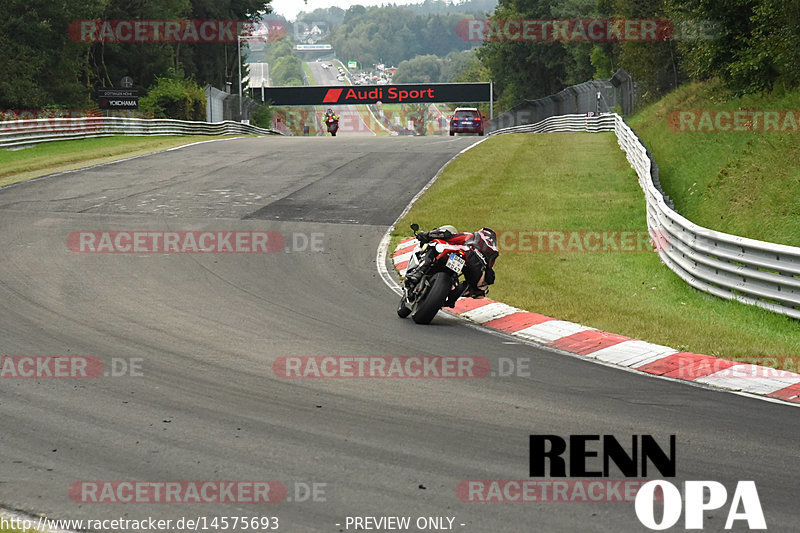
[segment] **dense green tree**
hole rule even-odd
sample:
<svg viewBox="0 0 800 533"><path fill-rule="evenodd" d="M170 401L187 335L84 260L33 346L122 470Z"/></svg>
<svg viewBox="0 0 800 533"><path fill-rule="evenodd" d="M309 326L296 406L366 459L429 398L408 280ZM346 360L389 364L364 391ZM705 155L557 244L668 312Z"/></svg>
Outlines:
<svg viewBox="0 0 800 533"><path fill-rule="evenodd" d="M69 26L72 21L95 18L102 8L102 0L87 0L83 2L54 2L50 0L4 0L0 25L0 56L3 66L0 76L0 109L40 109L44 107L83 108L89 103L89 71L87 59L90 45L78 42L70 38Z"/></svg>
<svg viewBox="0 0 800 533"><path fill-rule="evenodd" d="M173 73L171 77L159 77L144 97L140 101L140 110L154 118L166 118L184 120L206 120L206 97L204 91L195 82L185 79L182 73Z"/></svg>
<svg viewBox="0 0 800 533"><path fill-rule="evenodd" d="M562 42L522 41L488 41L476 51L478 57L490 72L499 94L500 108L510 107L522 100L542 97L559 91L564 88L568 78L568 67L571 62ZM554 19L553 3L547 0L501 0L492 18L499 20L512 19Z"/></svg>
<svg viewBox="0 0 800 533"><path fill-rule="evenodd" d="M0 53L4 67L0 82L0 108L35 109L47 107L82 108L91 105L95 88L117 86L122 77L131 76L139 88L151 86L157 78L181 71L201 85L207 83L220 87L238 77L237 43L105 42L87 42L76 29L82 20L207 20L253 21L259 19L268 8L270 0L103 0L64 1L40 0L3 0L3 15L0 19Z"/></svg>
<svg viewBox="0 0 800 533"><path fill-rule="evenodd" d="M797 1L775 0L726 0L722 2L709 0L667 0L667 8L674 18L687 27L692 38L682 41L680 48L683 53L687 72L695 79L719 77L736 93L756 92L771 89L777 82L789 87L796 86L800 79L800 5ZM693 36L690 30L697 30Z"/></svg>
<svg viewBox="0 0 800 533"><path fill-rule="evenodd" d="M418 56L410 60L401 61L393 78L396 83L426 83L437 82L440 80L441 68L441 59L434 55L425 55L423 56Z"/></svg>
<svg viewBox="0 0 800 533"><path fill-rule="evenodd" d="M473 49L459 52L452 52L443 58L432 55L418 56L412 59L401 62L392 80L396 83L453 83L463 81L490 81L488 72L475 57Z"/></svg>
<svg viewBox="0 0 800 533"><path fill-rule="evenodd" d="M443 58L440 70L440 82L451 83L461 81L460 79L466 72L472 68L474 64L480 64L475 58L473 49L459 52L452 52ZM471 80L474 81L489 81L488 77L484 80Z"/></svg>
<svg viewBox="0 0 800 533"><path fill-rule="evenodd" d="M252 111L250 121L252 125L267 129L272 128L273 112L272 108L268 105L264 104L265 105L259 105Z"/></svg>
<svg viewBox="0 0 800 533"><path fill-rule="evenodd" d="M156 42L97 42L92 45L90 56L93 85L103 87L118 86L121 79L126 76L132 77L136 86L144 88L151 86L157 77L166 75L170 70L175 71L181 68L177 55L180 49L180 43ZM189 18L191 6L189 0L148 0L137 2L126 0L105 0L103 9L97 18L104 21L133 20L151 21L156 20L176 20ZM191 67L187 72L192 72Z"/></svg>
<svg viewBox="0 0 800 533"><path fill-rule="evenodd" d="M661 42L637 41L633 40L620 42L617 46L617 66L626 69L638 84L638 91L641 102L645 103L657 100L669 91L673 90L686 80L679 62L679 55L675 40L669 39ZM638 0L613 0L613 18L629 20L627 19L665 20L669 19L664 0L656 0L645 2Z"/></svg>
<svg viewBox="0 0 800 533"><path fill-rule="evenodd" d="M441 58L454 51L461 51L474 48L477 43L466 41L460 38L456 30L459 22L468 16L464 13L451 12L440 15L426 15L416 14L408 9L389 6L366 8L362 6L355 6L346 11L342 24L334 29L331 38L331 42L338 56L346 60L357 60L363 65L371 65L377 62L398 66L402 61L411 59L418 55L435 55Z"/></svg>

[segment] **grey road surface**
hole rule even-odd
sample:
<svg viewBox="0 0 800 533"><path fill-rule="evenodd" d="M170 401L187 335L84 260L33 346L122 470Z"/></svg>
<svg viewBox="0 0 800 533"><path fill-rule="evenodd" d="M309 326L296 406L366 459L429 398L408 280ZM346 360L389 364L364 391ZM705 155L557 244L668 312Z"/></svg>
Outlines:
<svg viewBox="0 0 800 533"><path fill-rule="evenodd" d="M429 328L395 316L396 295L379 279L374 256L382 235L412 197L449 158L473 142L475 138L254 138L207 143L0 189L0 353L4 356L93 356L124 375L80 379L0 378L0 503L2 507L67 519L279 517L280 531L349 531L347 516L450 517L457 532L644 532L631 503L474 503L461 501L456 489L463 480L528 480L530 434L612 434L624 442L633 435L652 434L664 446L676 434L677 485L686 480L716 480L732 494L738 480L754 480L770 531L797 531L800 425L796 408L625 372L523 344L464 325L463 321L440 314ZM497 371L501 362L528 363L531 372L473 379L283 379L272 368L282 356L476 356L488 359ZM284 250L274 253L78 253L67 245L74 232L147 231L277 231L285 237ZM240 503L93 503L85 492L70 493L70 487L87 488L86 481L208 481L277 481L289 489L286 500L266 504ZM706 513L706 531L722 531L728 508ZM324 492L307 499L304 487L314 484ZM496 270L502 283L502 256Z"/></svg>

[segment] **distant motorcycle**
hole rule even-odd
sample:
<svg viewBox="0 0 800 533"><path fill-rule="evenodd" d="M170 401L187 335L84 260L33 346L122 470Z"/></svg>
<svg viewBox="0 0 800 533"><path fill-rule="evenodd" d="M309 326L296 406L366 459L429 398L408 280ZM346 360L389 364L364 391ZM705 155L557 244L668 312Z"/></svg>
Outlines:
<svg viewBox="0 0 800 533"><path fill-rule="evenodd" d="M404 286L404 292L397 310L398 317L405 318L411 316L416 324L429 324L442 307L452 307L458 299L464 294L468 284L460 279L464 268L467 262L468 246L449 244L445 239L433 239L416 249L410 260L407 268L410 270L418 266L427 254L430 265L427 271L413 287ZM416 238L419 226L412 223L411 228Z"/></svg>
<svg viewBox="0 0 800 533"><path fill-rule="evenodd" d="M332 136L336 136L336 134L339 128L339 117L331 112L329 112L325 117L324 121L326 125L328 131Z"/></svg>

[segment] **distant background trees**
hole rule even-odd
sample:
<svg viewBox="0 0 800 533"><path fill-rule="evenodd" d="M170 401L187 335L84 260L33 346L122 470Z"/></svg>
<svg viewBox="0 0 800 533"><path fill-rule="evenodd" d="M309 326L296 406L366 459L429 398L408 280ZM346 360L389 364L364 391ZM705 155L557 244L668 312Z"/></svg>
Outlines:
<svg viewBox="0 0 800 533"><path fill-rule="evenodd" d="M287 38L251 53L251 58L269 62L271 77L276 84L295 85L303 83L302 56L294 48L294 29L320 24L338 59L358 61L366 70L379 63L397 67L396 82L493 81L500 108L512 106L521 100L540 97L593 78L607 78L621 66L630 72L637 83L640 102L654 101L686 81L718 77L735 94L794 88L800 84L800 1L769 0L472 0L455 3L442 0L426 0L412 6L329 8L301 14L294 24L287 23ZM96 88L116 85L123 76L131 76L140 89L152 88L158 79L190 81L201 87L207 83L222 89L229 81L235 88L238 69L236 43L80 43L69 39L68 28L71 21L130 19L157 20L206 19L256 21L265 15L270 0L84 0L80 1L4 0L0 22L0 109L86 108L92 106ZM460 20L489 17L496 19L575 19L579 18L664 19L676 28L676 36L660 42L477 42L463 40L456 31Z"/></svg>

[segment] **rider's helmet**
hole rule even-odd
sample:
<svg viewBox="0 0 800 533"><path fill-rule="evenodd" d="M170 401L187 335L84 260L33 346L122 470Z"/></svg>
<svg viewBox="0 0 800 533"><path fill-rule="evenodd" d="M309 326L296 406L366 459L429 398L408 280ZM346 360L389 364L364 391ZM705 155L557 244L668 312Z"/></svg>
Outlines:
<svg viewBox="0 0 800 533"><path fill-rule="evenodd" d="M330 107L327 111L328 116L329 115L333 115L333 112L331 108Z"/></svg>
<svg viewBox="0 0 800 533"><path fill-rule="evenodd" d="M433 231L439 231L443 232L448 231L453 234L457 234L458 232L456 228L454 226L450 225L444 225L437 228Z"/></svg>
<svg viewBox="0 0 800 533"><path fill-rule="evenodd" d="M483 228L475 232L470 240L472 245L483 254L492 257L496 257L499 253L497 242L497 237L495 232L489 228Z"/></svg>

